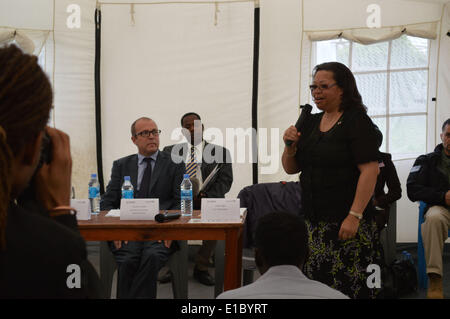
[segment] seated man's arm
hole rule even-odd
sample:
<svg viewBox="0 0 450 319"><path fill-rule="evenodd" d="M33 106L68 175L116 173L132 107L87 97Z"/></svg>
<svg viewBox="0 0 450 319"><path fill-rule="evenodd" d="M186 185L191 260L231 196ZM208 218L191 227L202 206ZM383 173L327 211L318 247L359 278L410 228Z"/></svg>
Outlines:
<svg viewBox="0 0 450 319"><path fill-rule="evenodd" d="M397 172L389 154L382 159L385 165L384 172L386 179L386 185L388 189L387 193L376 197L376 200L379 206L384 208L401 198L401 192L402 194L401 185Z"/></svg>
<svg viewBox="0 0 450 319"><path fill-rule="evenodd" d="M172 189L173 198L171 207L169 209L175 210L179 210L181 208L180 195L180 186L183 180L183 177L185 173L185 164L182 162L178 164L175 164L175 172L173 180Z"/></svg>
<svg viewBox="0 0 450 319"><path fill-rule="evenodd" d="M424 154L418 158L416 160L411 170L407 180L407 192L408 198L412 201L421 201L425 202L429 205L445 205L445 192L441 191L436 187L434 187L429 179L430 171L438 168L430 167L428 159Z"/></svg>
<svg viewBox="0 0 450 319"><path fill-rule="evenodd" d="M210 185L205 189L206 197L211 198L223 198L225 194L229 192L233 181L233 176L232 169L231 158L230 154L228 150L224 148L225 154L223 165L217 174L217 175Z"/></svg>
<svg viewBox="0 0 450 319"><path fill-rule="evenodd" d="M107 185L106 192L101 196L100 207L101 210L106 210L117 209L120 207L121 193L122 180L121 171L121 165L117 159L113 164L111 174L111 178L109 184Z"/></svg>

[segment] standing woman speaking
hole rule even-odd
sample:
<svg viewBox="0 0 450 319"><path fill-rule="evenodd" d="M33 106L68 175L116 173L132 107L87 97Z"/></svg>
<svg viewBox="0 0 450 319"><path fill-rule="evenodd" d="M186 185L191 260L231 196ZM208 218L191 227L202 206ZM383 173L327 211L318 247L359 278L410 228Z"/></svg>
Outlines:
<svg viewBox="0 0 450 319"><path fill-rule="evenodd" d="M283 139L295 142L285 147L282 157L282 165L287 174L300 173L300 181L302 188L302 207L309 234L310 256L304 267L305 274L310 278L324 283L352 298L375 298L379 289L367 287L367 265L381 263L381 247L374 218L373 207L370 200L375 188L378 172L378 149L374 125L368 115L352 73L345 65L337 62L328 62L316 66L313 71L313 82L310 86L312 96L318 108L324 112L313 114L300 134L293 125L285 131Z"/></svg>

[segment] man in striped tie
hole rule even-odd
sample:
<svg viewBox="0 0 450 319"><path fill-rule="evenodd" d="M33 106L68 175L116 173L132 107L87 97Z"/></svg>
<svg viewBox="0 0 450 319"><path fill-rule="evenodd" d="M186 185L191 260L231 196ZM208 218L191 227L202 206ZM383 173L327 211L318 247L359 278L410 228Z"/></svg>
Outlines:
<svg viewBox="0 0 450 319"><path fill-rule="evenodd" d="M182 115L181 122L183 133L189 143L168 146L163 149L164 152L170 153L173 158L180 157L184 159L186 167L186 173L189 174L193 185L194 205L194 209L200 209L200 204L201 198L224 198L226 193L230 190L233 179L231 159L230 152L225 148L214 144L208 143L203 140L203 133L204 127L198 114L191 112ZM215 285L213 277L208 273L208 267L212 265L211 258L217 242L213 240L204 240L195 258L194 278L201 283L205 285ZM217 172L206 186L205 181L217 166ZM170 274L160 281L165 282L170 281Z"/></svg>

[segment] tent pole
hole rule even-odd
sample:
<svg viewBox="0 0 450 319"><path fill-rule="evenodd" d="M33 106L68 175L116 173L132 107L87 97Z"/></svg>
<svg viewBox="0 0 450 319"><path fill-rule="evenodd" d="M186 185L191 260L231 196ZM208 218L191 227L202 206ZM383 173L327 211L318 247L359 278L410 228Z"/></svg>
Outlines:
<svg viewBox="0 0 450 319"><path fill-rule="evenodd" d="M253 184L258 184L258 145L257 140L258 120L257 115L258 117L258 82L259 60L259 45L260 23L260 11L259 4L258 0L255 4L254 19L254 36L253 59L253 76L252 99L252 151L253 157L252 170Z"/></svg>
<svg viewBox="0 0 450 319"><path fill-rule="evenodd" d="M100 64L101 42L101 11L98 7L95 11L95 23L96 27L95 32L95 111L96 133L96 143L97 165L98 180L100 185L100 194L104 194L104 181L103 170L102 147L101 124L101 112L100 71Z"/></svg>

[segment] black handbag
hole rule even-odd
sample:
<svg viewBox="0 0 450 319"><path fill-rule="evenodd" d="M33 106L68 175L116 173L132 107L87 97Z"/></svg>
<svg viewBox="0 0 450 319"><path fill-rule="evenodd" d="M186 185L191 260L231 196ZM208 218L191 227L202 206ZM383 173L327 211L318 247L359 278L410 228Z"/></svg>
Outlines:
<svg viewBox="0 0 450 319"><path fill-rule="evenodd" d="M394 299L406 296L417 291L418 284L416 268L412 259L408 253L406 259L404 252L404 257L400 260L398 259L394 260L391 264L386 266L382 272L382 291L380 296L381 298Z"/></svg>

